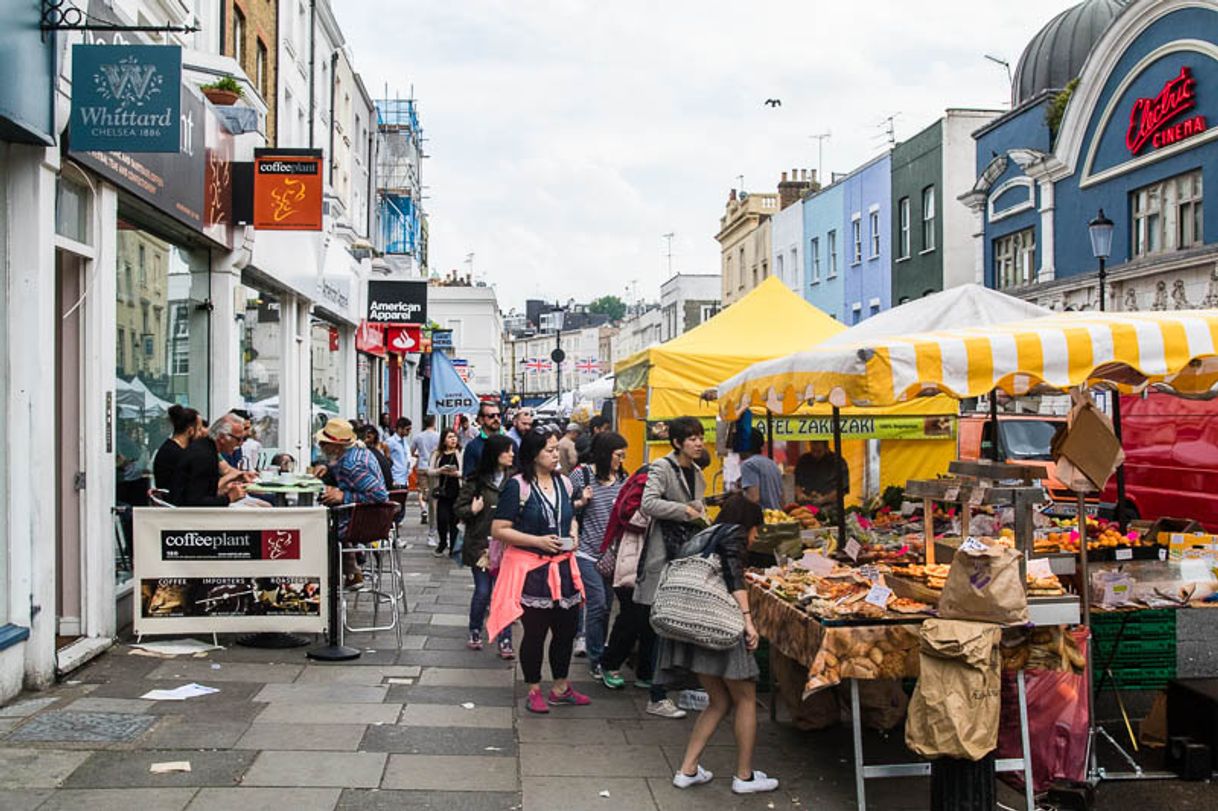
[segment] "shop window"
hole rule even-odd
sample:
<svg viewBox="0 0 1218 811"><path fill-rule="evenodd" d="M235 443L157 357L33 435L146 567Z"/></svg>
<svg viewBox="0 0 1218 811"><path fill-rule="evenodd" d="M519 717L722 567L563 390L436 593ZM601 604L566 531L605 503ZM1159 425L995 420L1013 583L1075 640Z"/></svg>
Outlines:
<svg viewBox="0 0 1218 811"><path fill-rule="evenodd" d="M820 261L819 238L812 238L810 241L810 257L811 275L810 282L814 284L820 282Z"/></svg>
<svg viewBox="0 0 1218 811"><path fill-rule="evenodd" d="M911 218L910 201L908 197L904 197L900 199L898 206L899 226L899 258L909 258L910 254L910 236Z"/></svg>
<svg viewBox="0 0 1218 811"><path fill-rule="evenodd" d="M175 403L193 407L212 418L208 412L208 310L197 306L209 298L209 259L206 251L191 251L119 217L115 252L116 298L114 438L118 460L116 501L121 504L142 504L152 483L151 470L156 451L172 432L167 417L168 408ZM130 578L129 562L122 557L116 561L116 576L120 583ZM135 274L140 267L139 307L136 303Z"/></svg>
<svg viewBox="0 0 1218 811"><path fill-rule="evenodd" d="M55 225L57 234L80 243L90 243L89 220L89 206L90 194L87 187L61 175L57 180L56 193L56 214Z"/></svg>
<svg viewBox="0 0 1218 811"><path fill-rule="evenodd" d="M1003 289L1022 286L1032 283L1035 278L1034 260L1035 252L1035 228L1029 228L997 239L993 243L994 284L996 288Z"/></svg>
<svg viewBox="0 0 1218 811"><path fill-rule="evenodd" d="M862 256L862 239L861 220L860 215L855 214L851 222L853 251L852 258L852 264L857 264L861 262Z"/></svg>
<svg viewBox="0 0 1218 811"><path fill-rule="evenodd" d="M1202 172L1197 170L1131 192L1133 256L1137 257L1198 246L1203 243L1203 203Z"/></svg>
<svg viewBox="0 0 1218 811"><path fill-rule="evenodd" d="M267 290L243 285L241 289L244 303L244 311L241 335L241 366L240 385L243 407L251 413L252 428L264 451L273 452L280 447L280 377L283 364L282 343L281 303L278 297Z"/></svg>
<svg viewBox="0 0 1218 811"><path fill-rule="evenodd" d="M936 217L935 196L935 186L928 186L922 190L922 252L934 250L936 245L935 240L935 221Z"/></svg>
<svg viewBox="0 0 1218 811"><path fill-rule="evenodd" d="M880 236L880 219L878 211L872 211L869 215L869 220L871 247L870 258L879 258L881 241Z"/></svg>
<svg viewBox="0 0 1218 811"><path fill-rule="evenodd" d="M339 326L324 320L314 319L310 325L311 353L311 417L313 426L322 426L327 419L337 416L350 417L345 412L341 397L343 385L342 373L341 334Z"/></svg>
<svg viewBox="0 0 1218 811"><path fill-rule="evenodd" d="M827 247L828 259L827 278L835 278L837 275L837 236L835 230L830 230L827 234Z"/></svg>

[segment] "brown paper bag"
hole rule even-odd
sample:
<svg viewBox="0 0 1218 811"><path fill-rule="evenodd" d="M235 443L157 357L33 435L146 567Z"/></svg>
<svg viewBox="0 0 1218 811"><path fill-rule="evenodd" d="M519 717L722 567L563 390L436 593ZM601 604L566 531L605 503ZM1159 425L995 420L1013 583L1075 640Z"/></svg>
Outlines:
<svg viewBox="0 0 1218 811"><path fill-rule="evenodd" d="M997 748L1001 704L1000 643L1002 628L997 625L956 620L931 619L922 624L920 655L921 673L909 705L905 731L906 746L912 751L926 758L946 757L978 760Z"/></svg>
<svg viewBox="0 0 1218 811"><path fill-rule="evenodd" d="M1019 564L1022 553L999 544L990 544L970 538L964 541L956 551L938 606L939 616L943 618L1007 624L1026 624L1028 620L1026 590Z"/></svg>

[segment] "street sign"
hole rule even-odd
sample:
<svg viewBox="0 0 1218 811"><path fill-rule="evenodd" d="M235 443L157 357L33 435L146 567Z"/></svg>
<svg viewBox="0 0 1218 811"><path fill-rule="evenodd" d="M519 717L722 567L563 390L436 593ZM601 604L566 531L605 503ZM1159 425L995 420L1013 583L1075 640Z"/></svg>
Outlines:
<svg viewBox="0 0 1218 811"><path fill-rule="evenodd" d="M94 45L74 44L72 51L72 102L69 139L73 151L156 153L176 153L181 151L181 80L182 56L180 46L144 45Z"/></svg>
<svg viewBox="0 0 1218 811"><path fill-rule="evenodd" d="M391 327L387 328L388 339L387 343L389 351L399 354L413 354L421 352L421 329L417 324L398 327Z"/></svg>
<svg viewBox="0 0 1218 811"><path fill-rule="evenodd" d="M421 280L368 280L368 303L367 320L372 323L383 324L423 324L427 322L427 302L428 282Z"/></svg>
<svg viewBox="0 0 1218 811"><path fill-rule="evenodd" d="M432 348L439 350L450 350L455 348L454 343L453 330L448 329L431 331Z"/></svg>
<svg viewBox="0 0 1218 811"><path fill-rule="evenodd" d="M564 362L566 355L564 351L560 348L555 348L550 354L550 358L554 363L559 364Z"/></svg>

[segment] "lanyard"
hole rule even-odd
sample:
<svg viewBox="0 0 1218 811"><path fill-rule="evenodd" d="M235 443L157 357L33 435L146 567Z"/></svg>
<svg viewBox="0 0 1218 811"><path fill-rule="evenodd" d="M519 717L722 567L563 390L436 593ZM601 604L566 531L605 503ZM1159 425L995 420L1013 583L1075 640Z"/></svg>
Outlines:
<svg viewBox="0 0 1218 811"><path fill-rule="evenodd" d="M544 512L551 528L557 533L562 522L561 507L561 495L558 490L559 486L556 480L552 478L551 482L555 489L553 502L551 502L539 485L535 488L540 498Z"/></svg>

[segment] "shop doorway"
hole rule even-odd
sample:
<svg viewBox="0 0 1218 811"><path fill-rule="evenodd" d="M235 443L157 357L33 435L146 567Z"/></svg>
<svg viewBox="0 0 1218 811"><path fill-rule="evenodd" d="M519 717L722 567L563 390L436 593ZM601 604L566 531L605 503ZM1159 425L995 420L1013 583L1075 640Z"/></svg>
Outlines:
<svg viewBox="0 0 1218 811"><path fill-rule="evenodd" d="M86 357L83 301L87 260L59 249L56 253L55 396L55 433L53 444L56 462L56 584L57 648L62 649L84 634L84 586L83 491L85 484L82 426L83 400L83 377L82 358Z"/></svg>

